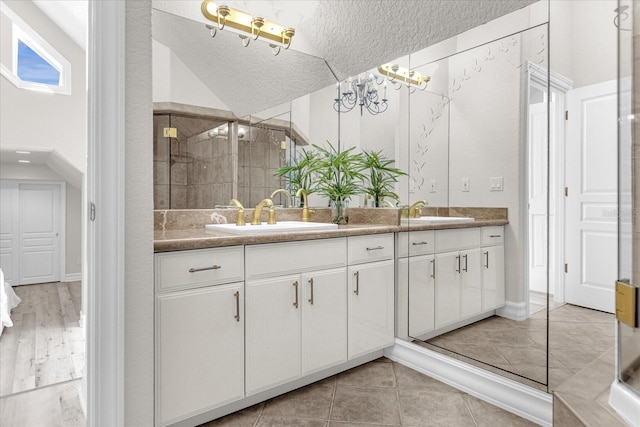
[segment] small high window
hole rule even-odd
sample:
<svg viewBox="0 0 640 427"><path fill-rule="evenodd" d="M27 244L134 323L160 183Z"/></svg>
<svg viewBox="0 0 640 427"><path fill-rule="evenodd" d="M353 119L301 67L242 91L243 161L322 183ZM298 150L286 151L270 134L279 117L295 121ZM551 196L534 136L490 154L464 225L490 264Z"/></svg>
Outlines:
<svg viewBox="0 0 640 427"><path fill-rule="evenodd" d="M0 69L1 74L19 88L67 95L71 94L71 65L68 61L8 7L4 2L0 2L0 17L2 21L0 39L2 50Z"/></svg>

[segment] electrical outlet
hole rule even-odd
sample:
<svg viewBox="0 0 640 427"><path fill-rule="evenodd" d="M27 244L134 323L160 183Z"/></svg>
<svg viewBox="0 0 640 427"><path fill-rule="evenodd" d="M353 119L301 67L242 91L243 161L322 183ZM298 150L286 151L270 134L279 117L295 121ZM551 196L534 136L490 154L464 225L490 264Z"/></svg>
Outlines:
<svg viewBox="0 0 640 427"><path fill-rule="evenodd" d="M437 191L437 181L435 180L430 180L429 183L429 192L434 193Z"/></svg>
<svg viewBox="0 0 640 427"><path fill-rule="evenodd" d="M469 192L470 190L470 179L468 178L462 178L462 191L465 192Z"/></svg>
<svg viewBox="0 0 640 427"><path fill-rule="evenodd" d="M503 191L503 177L490 177L489 179L490 187L490 191Z"/></svg>

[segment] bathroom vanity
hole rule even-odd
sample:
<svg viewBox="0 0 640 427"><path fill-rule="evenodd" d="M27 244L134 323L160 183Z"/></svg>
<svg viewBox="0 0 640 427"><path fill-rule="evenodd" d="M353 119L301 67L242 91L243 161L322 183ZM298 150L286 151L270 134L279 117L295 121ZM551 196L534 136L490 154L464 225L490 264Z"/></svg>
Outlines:
<svg viewBox="0 0 640 427"><path fill-rule="evenodd" d="M448 224L396 225L345 225L335 230L263 234L235 234L201 229L157 231L155 244L156 330L156 425L196 425L219 417L381 357L384 349L393 345L395 336L403 338L432 334L489 312L504 302L503 239L503 220L486 220L454 225L455 229L446 229Z"/></svg>

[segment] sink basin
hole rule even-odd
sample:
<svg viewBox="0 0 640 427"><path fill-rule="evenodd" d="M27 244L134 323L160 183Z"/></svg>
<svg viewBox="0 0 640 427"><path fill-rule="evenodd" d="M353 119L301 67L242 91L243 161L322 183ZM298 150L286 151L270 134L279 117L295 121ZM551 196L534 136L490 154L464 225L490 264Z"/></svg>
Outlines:
<svg viewBox="0 0 640 427"><path fill-rule="evenodd" d="M417 218L402 218L403 222L413 223L428 224L455 223L468 222L473 222L475 218L465 217L452 217L430 216L422 216Z"/></svg>
<svg viewBox="0 0 640 427"><path fill-rule="evenodd" d="M221 231L239 234L259 234L279 232L315 231L328 230L333 230L338 228L338 224L328 223L320 223L296 221L280 221L275 224L268 224L264 222L259 225L252 225L248 224L244 226L237 226L234 224L209 224L205 225L206 229L217 231Z"/></svg>

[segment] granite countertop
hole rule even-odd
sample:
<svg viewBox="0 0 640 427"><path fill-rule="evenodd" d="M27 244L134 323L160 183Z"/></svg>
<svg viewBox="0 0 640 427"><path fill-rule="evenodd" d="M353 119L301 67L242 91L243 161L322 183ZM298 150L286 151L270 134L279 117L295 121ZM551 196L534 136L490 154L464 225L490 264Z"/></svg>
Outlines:
<svg viewBox="0 0 640 427"><path fill-rule="evenodd" d="M203 227L199 228L156 230L154 234L154 252L161 252L218 247L237 245L294 241L351 236L399 232L404 231L414 231L477 227L482 226L497 226L509 224L507 219L483 219L462 223L434 224L405 224L399 225L377 224L353 224L341 225L335 230L289 232L261 234L245 234L241 235L223 232L208 230Z"/></svg>

